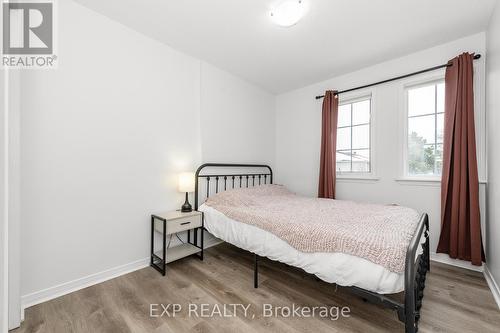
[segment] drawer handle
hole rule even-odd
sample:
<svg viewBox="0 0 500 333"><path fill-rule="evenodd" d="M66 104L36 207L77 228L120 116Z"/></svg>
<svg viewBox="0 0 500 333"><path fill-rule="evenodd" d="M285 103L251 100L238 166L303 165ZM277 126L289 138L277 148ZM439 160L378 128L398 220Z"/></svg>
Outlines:
<svg viewBox="0 0 500 333"><path fill-rule="evenodd" d="M192 223L190 222L184 222L179 225L186 225Z"/></svg>

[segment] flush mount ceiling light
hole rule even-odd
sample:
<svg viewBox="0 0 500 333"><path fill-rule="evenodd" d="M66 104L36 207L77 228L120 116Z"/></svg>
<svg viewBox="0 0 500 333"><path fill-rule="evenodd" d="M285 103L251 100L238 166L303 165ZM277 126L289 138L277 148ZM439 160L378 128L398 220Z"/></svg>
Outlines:
<svg viewBox="0 0 500 333"><path fill-rule="evenodd" d="M284 27L288 27L293 25L297 23L304 15L306 11L304 0L285 0L280 2L271 10L270 15L273 22L278 25Z"/></svg>

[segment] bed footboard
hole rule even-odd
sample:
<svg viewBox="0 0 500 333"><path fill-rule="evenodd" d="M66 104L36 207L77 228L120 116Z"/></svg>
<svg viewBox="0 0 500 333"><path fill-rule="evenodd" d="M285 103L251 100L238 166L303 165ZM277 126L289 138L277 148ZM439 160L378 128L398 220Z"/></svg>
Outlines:
<svg viewBox="0 0 500 333"><path fill-rule="evenodd" d="M416 333L418 330L418 322L420 318L420 311L423 299L423 293L425 286L426 275L430 268L430 250L429 227L429 220L427 214L422 214L419 221L416 231L408 247L405 262L405 280L404 303L400 303L389 297L356 287L348 287L353 293L372 303L379 304L383 306L397 311L398 319L405 324L405 333ZM422 248L422 253L417 256L418 251L420 244ZM421 244L422 235L426 240Z"/></svg>
<svg viewBox="0 0 500 333"><path fill-rule="evenodd" d="M405 271L405 296L404 311L398 311L399 319L405 323L405 333L413 333L418 331L418 322L420 318L420 310L422 305L423 293L425 286L426 274L430 269L430 252L429 229L429 220L427 214L423 214L418 225L417 230L410 243L406 254ZM416 256L422 235L425 237L425 241L422 245L422 254Z"/></svg>

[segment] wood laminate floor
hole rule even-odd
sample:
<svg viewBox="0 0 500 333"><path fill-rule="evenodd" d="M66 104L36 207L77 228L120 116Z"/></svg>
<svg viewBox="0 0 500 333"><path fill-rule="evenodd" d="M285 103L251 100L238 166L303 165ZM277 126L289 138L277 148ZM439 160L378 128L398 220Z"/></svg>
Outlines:
<svg viewBox="0 0 500 333"><path fill-rule="evenodd" d="M321 282L300 270L267 260L262 260L260 267L260 288L253 289L253 255L227 244L221 244L206 251L204 262L192 256L169 264L165 278L149 267L61 297L27 309L22 326L11 333L32 332L66 333L71 332L154 332L275 332L404 332L403 324L398 321L396 312L368 303L333 285ZM432 262L431 271L427 280L419 332L500 332L500 312L482 274ZM278 306L322 306L349 307L351 315L335 320L328 318L296 318L286 317L287 311L276 317L263 317L263 303L274 305L274 310ZM178 304L183 308L175 317L150 317L150 304ZM223 312L222 304L250 304L247 314L240 306L234 313L228 306L226 315L204 318L201 308L206 303L209 315L217 304ZM195 304L198 308L189 315L189 303ZM170 306L169 315L174 315Z"/></svg>

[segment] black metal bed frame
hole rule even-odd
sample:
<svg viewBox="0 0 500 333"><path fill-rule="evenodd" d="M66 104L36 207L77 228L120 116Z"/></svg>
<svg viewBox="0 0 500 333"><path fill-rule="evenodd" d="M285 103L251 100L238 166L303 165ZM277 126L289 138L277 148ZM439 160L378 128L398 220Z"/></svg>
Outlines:
<svg viewBox="0 0 500 333"><path fill-rule="evenodd" d="M405 333L416 333L418 330L418 322L420 318L420 309L422 305L423 293L425 286L426 274L430 269L430 257L429 222L428 215L424 213L421 217L417 227L416 231L411 240L406 253L404 279L405 277L404 301L400 303L384 294L380 294L354 286L344 288L349 290L354 294L369 302L383 306L397 311L398 319L405 324ZM222 184L224 191L228 189L228 181L230 188L240 187L246 187L264 184L273 184L273 173L271 167L267 165L251 164L239 164L207 163L200 166L195 173L195 210L199 209L200 183L201 178L206 180L206 198L210 197L210 180L213 179L216 184L212 183L216 194L222 189ZM206 168L267 168L269 172L245 173L201 174L202 170ZM254 253L254 287L258 289L258 264L259 256ZM425 237L425 243L422 244L422 253L417 256L417 253L422 235ZM219 182L223 182L219 189Z"/></svg>

